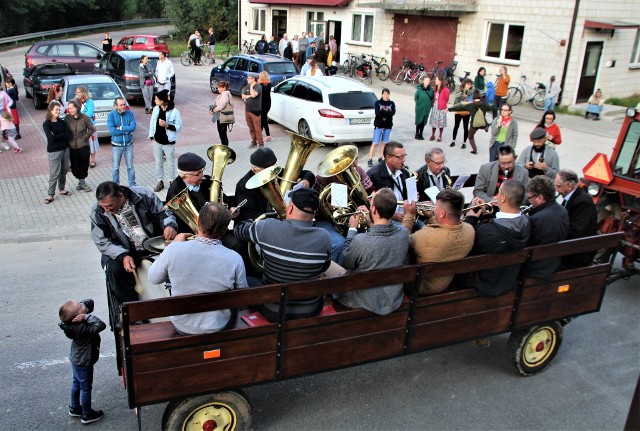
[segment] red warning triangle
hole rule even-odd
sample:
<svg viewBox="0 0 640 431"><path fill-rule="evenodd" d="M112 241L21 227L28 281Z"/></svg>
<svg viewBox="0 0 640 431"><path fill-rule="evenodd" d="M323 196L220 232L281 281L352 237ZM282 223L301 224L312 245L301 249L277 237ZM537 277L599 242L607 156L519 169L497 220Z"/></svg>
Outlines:
<svg viewBox="0 0 640 431"><path fill-rule="evenodd" d="M588 180L607 185L613 181L613 175L610 164L606 155L602 153L598 153L583 169L584 177Z"/></svg>

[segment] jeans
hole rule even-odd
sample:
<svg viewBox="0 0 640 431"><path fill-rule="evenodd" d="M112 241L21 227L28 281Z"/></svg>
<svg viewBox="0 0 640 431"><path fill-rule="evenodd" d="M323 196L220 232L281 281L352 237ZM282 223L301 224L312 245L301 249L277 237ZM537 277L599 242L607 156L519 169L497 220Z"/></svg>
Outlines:
<svg viewBox="0 0 640 431"><path fill-rule="evenodd" d="M88 416L91 412L91 395L93 379L93 365L87 366L83 366L71 364L73 377L71 389L71 401L70 408L75 409L82 407L82 416Z"/></svg>
<svg viewBox="0 0 640 431"><path fill-rule="evenodd" d="M333 223L329 221L316 221L315 223L316 227L322 228L328 232L331 239L331 260L336 263L341 264L341 259L344 246L345 238L343 235L336 231Z"/></svg>
<svg viewBox="0 0 640 431"><path fill-rule="evenodd" d="M48 159L50 172L48 188L48 195L52 197L55 193L56 182L58 185L58 189L61 191L65 189L66 181L66 176L69 169L70 161L70 149L67 148L63 150L48 153Z"/></svg>
<svg viewBox="0 0 640 431"><path fill-rule="evenodd" d="M555 108L556 98L554 97L550 98L545 98L544 112L550 111L554 111Z"/></svg>
<svg viewBox="0 0 640 431"><path fill-rule="evenodd" d="M176 177L176 167L174 159L175 148L175 144L162 145L154 141L153 145L153 149L156 168L156 179L159 181L164 179L164 164L163 155L166 156L166 160L168 171L169 181L173 181Z"/></svg>
<svg viewBox="0 0 640 431"><path fill-rule="evenodd" d="M134 159L133 143L125 146L120 146L112 145L112 181L120 185L119 176L119 169L123 154L124 156L127 171L128 181L129 186L136 186L134 164L133 157Z"/></svg>

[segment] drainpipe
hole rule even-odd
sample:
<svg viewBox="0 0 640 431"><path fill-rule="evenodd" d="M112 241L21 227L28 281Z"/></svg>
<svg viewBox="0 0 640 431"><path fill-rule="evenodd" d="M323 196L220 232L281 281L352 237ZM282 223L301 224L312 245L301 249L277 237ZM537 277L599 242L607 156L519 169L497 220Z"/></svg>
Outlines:
<svg viewBox="0 0 640 431"><path fill-rule="evenodd" d="M237 36L238 34L237 46L238 50L240 48L241 40L242 40L241 35L242 22L241 9L241 0L237 0L238 10L238 19Z"/></svg>
<svg viewBox="0 0 640 431"><path fill-rule="evenodd" d="M572 46L574 37L577 18L580 4L580 0L575 0L574 11L572 19L571 27L564 64L563 68L561 84L561 91L558 97L558 104L561 102L564 91L566 78L570 56Z"/></svg>

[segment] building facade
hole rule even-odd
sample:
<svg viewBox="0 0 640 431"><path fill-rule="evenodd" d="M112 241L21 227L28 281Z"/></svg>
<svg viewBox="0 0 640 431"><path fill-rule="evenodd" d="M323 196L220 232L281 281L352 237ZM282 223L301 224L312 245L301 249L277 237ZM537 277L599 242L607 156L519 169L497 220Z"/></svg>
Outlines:
<svg viewBox="0 0 640 431"><path fill-rule="evenodd" d="M318 37L322 32L326 41L333 34L338 42L342 62L346 53L365 53L385 57L393 68L399 67L405 58L424 65L427 70L433 70L437 61L442 67L458 61L457 76L469 70L473 79L479 67L485 67L491 77L501 65L506 65L514 86L523 74L530 85L540 82L547 84L551 75L555 75L563 88L561 104L568 105L585 101L597 88L601 88L605 97L624 97L640 90L640 0L532 0L268 0L241 0L240 8L239 31L243 40L257 40L264 34L278 39L287 32L289 38L304 31L312 31Z"/></svg>

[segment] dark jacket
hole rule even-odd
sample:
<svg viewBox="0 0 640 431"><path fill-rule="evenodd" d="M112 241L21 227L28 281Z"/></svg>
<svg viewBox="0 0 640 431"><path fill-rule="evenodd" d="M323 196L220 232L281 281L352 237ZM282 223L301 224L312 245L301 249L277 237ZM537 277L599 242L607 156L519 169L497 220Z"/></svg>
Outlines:
<svg viewBox="0 0 640 431"><path fill-rule="evenodd" d="M396 112L396 107L394 102L390 100L385 102L383 99L378 99L374 104L375 113L374 126L376 128L387 129L391 129L393 125L393 117Z"/></svg>
<svg viewBox="0 0 640 431"><path fill-rule="evenodd" d="M520 216L515 218L499 218L480 221L474 217L469 217L464 221L476 226L474 245L471 255L508 253L521 250L527 246L531 228L529 219L525 216ZM483 294L497 296L515 288L517 278L521 265L518 264L479 271L473 274L472 281L474 287Z"/></svg>
<svg viewBox="0 0 640 431"><path fill-rule="evenodd" d="M197 212L203 207L205 203L209 201L211 183L211 177L205 176L198 191L189 191L189 197ZM166 199L166 203L186 188L187 186L183 179L177 176L171 184L167 192ZM178 228L177 233L194 233L188 225L181 218L176 216L176 220ZM166 212L173 214L172 210Z"/></svg>
<svg viewBox="0 0 640 431"><path fill-rule="evenodd" d="M379 190L383 188L389 188L393 190L395 186L394 181L390 175L384 160L373 166L367 173L371 180L376 190ZM400 177L402 185L402 195L404 199L407 199L407 192L406 179L410 177L411 175L408 170L403 168Z"/></svg>
<svg viewBox="0 0 640 431"><path fill-rule="evenodd" d="M95 316L89 315L85 321L74 323L70 323L60 322L59 326L68 338L73 340L69 356L70 362L75 365L84 366L90 366L98 362L101 339L99 333L106 328L105 323ZM89 314L94 310L94 301L90 299L80 301L86 305Z"/></svg>
<svg viewBox="0 0 640 431"><path fill-rule="evenodd" d="M256 42L255 49L258 54L265 54L266 50L267 50L268 46L267 42L261 39Z"/></svg>
<svg viewBox="0 0 640 431"><path fill-rule="evenodd" d="M569 232L569 218L566 210L554 200L531 209L529 217L531 224L531 233L528 244L530 246L552 244L566 239ZM553 258L530 263L527 273L527 277L546 279L550 278L553 274L560 266L561 262L561 258Z"/></svg>
<svg viewBox="0 0 640 431"><path fill-rule="evenodd" d="M85 114L78 112L78 117L74 118L71 114L65 116L64 120L67 125L69 140L69 147L74 150L89 146L89 139L93 133L95 128L90 118Z"/></svg>
<svg viewBox="0 0 640 431"><path fill-rule="evenodd" d="M121 261L126 256L134 253L130 248L130 242L114 216L108 214L95 202L90 212L92 239L102 254L101 264L104 267L109 259L117 259ZM121 186L127 198L133 205L137 216L143 229L149 238L162 235L165 227L170 226L177 230L177 224L174 216L163 209L163 204L155 194L143 187L136 186L128 187Z"/></svg>
<svg viewBox="0 0 640 431"><path fill-rule="evenodd" d="M66 150L69 146L69 134L67 125L65 121L59 119L54 122L48 119L43 122L43 130L47 139L47 152L51 153Z"/></svg>
<svg viewBox="0 0 640 431"><path fill-rule="evenodd" d="M426 201L431 199L426 195L424 190L428 188L433 186L428 175L428 168L426 164L425 164L416 172L417 176L417 181L418 197L419 201ZM443 182L444 188L451 187L453 183L450 177L451 176L449 168L445 166L441 175L442 175Z"/></svg>
<svg viewBox="0 0 640 431"><path fill-rule="evenodd" d="M597 235L597 209L591 196L582 188L577 188L566 203L565 208L567 210L569 218L569 233L567 239L574 239ZM593 259L596 251L567 256L564 256L562 262L564 267L576 267L589 265Z"/></svg>

